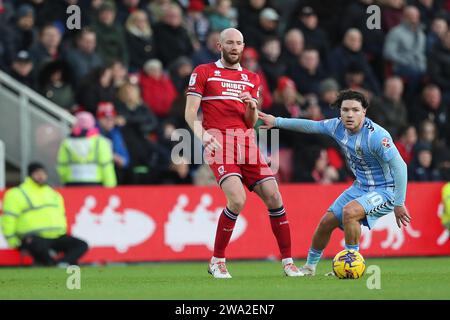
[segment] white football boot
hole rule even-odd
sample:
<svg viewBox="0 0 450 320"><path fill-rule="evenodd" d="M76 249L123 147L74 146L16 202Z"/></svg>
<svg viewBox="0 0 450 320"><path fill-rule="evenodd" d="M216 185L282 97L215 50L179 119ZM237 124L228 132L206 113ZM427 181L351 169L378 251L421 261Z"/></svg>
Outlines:
<svg viewBox="0 0 450 320"><path fill-rule="evenodd" d="M291 277L299 277L304 276L304 275L293 262L294 261L290 258L286 259L283 259L282 263L283 265L283 270L285 275Z"/></svg>
<svg viewBox="0 0 450 320"><path fill-rule="evenodd" d="M304 266L300 268L300 272L301 272L306 276L315 276L315 268L309 265L305 264Z"/></svg>
<svg viewBox="0 0 450 320"><path fill-rule="evenodd" d="M225 262L225 258L218 258L212 257L208 267L208 273L212 275L214 278L223 279L232 278L232 277L228 271Z"/></svg>

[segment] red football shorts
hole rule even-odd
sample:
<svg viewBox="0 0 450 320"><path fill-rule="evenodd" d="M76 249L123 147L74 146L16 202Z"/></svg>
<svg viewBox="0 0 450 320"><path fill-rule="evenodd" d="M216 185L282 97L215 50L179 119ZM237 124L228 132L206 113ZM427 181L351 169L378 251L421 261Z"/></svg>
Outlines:
<svg viewBox="0 0 450 320"><path fill-rule="evenodd" d="M223 134L222 139L218 139L222 146L222 149L213 151L213 153L205 155L205 159L213 172L219 185L220 186L225 179L231 176L239 176L246 187L251 191L255 186L265 181L275 178L271 169L265 160L255 142L253 133L247 136Z"/></svg>

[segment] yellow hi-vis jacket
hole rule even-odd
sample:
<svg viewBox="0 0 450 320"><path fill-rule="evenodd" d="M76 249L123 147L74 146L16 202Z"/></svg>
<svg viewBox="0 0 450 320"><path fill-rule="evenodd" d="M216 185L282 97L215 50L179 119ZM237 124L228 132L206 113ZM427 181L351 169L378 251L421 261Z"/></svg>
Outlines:
<svg viewBox="0 0 450 320"><path fill-rule="evenodd" d="M4 196L3 203L3 213L1 218L2 231L10 247L15 248L20 246L22 238L31 234L40 236L44 238L53 239L66 234L67 226L63 196L48 185L41 186L33 181L29 176L25 181L20 185L7 191Z"/></svg>
<svg viewBox="0 0 450 320"><path fill-rule="evenodd" d="M116 177L113 160L112 147L108 139L98 135L88 137L71 137L64 139L59 149L57 169L60 179L63 184L74 183L97 183L107 187L113 187L117 185Z"/></svg>
<svg viewBox="0 0 450 320"><path fill-rule="evenodd" d="M444 227L450 230L450 182L449 182L443 187L442 192L442 201L444 205L444 211L441 220Z"/></svg>

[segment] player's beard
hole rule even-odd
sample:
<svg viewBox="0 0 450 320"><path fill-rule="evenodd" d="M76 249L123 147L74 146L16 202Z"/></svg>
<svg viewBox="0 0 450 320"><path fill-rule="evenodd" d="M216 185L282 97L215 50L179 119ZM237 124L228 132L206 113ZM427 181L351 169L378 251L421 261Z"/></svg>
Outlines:
<svg viewBox="0 0 450 320"><path fill-rule="evenodd" d="M242 53L243 52L234 52L237 54L236 58L233 58L230 54L223 50L222 53L223 58L228 64L233 65L239 63L241 59Z"/></svg>

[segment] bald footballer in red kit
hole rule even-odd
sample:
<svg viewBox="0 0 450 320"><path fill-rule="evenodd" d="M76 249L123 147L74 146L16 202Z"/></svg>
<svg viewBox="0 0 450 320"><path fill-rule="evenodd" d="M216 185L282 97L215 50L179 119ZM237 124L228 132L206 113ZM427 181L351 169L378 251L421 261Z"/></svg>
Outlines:
<svg viewBox="0 0 450 320"><path fill-rule="evenodd" d="M187 92L185 119L195 134L202 142L205 148L205 159L213 171L217 181L227 198L227 205L220 216L216 233L213 256L208 266L208 272L215 278L231 278L225 263L225 250L229 242L237 219L244 206L246 199L245 185L250 191L254 191L263 201L267 207L272 229L279 247L284 274L288 276L304 276L292 261L290 231L289 224L275 177L260 152L255 141L255 133L253 128L258 118L258 104L260 81L258 75L241 67L239 63L244 46L243 36L239 30L230 27L221 32L218 46L221 52L221 58L217 61L197 66L191 75ZM201 123L197 114L201 105L203 117Z"/></svg>

